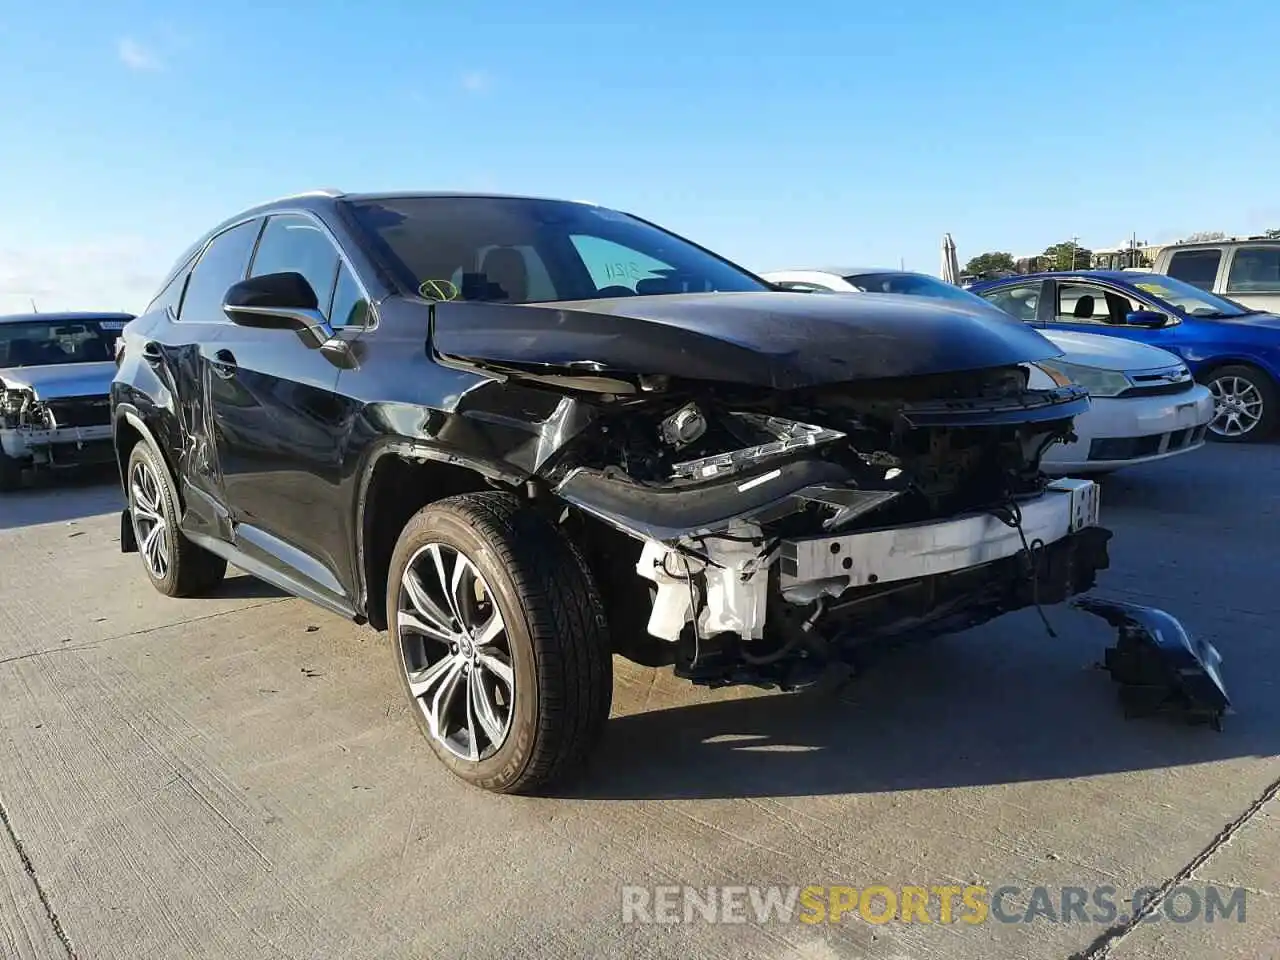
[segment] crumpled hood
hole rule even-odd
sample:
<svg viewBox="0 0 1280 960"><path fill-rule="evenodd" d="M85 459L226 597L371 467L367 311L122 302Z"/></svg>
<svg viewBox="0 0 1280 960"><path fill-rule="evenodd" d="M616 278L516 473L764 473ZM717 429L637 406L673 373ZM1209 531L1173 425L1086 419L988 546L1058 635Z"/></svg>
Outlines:
<svg viewBox="0 0 1280 960"><path fill-rule="evenodd" d="M1064 361L1112 371L1146 370L1182 365L1181 359L1174 354L1157 347L1112 336L1073 331L1044 330L1042 335L1062 349Z"/></svg>
<svg viewBox="0 0 1280 960"><path fill-rule="evenodd" d="M7 388L30 388L38 400L47 400L73 397L107 395L116 371L116 365L110 361L101 361L37 366L12 367L0 369L0 382Z"/></svg>
<svg viewBox="0 0 1280 960"><path fill-rule="evenodd" d="M639 374L652 374L789 389L854 380L919 376L1018 364L1058 356L1063 352L1027 325L993 310L928 298L873 294L822 296L806 293L754 292L646 296L523 305L463 302L436 304L432 343L440 353L483 363Z"/></svg>

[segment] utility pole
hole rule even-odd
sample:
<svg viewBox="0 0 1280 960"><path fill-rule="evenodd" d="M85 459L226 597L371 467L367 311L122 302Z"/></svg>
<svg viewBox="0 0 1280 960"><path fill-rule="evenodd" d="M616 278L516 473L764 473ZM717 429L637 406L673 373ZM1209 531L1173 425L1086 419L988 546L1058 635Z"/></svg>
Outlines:
<svg viewBox="0 0 1280 960"><path fill-rule="evenodd" d="M34 299L35 298L30 298L32 309L33 314L38 313L38 308Z"/></svg>
<svg viewBox="0 0 1280 960"><path fill-rule="evenodd" d="M1078 236L1071 236L1071 262L1070 269L1075 271L1076 265L1076 257L1078 245Z"/></svg>

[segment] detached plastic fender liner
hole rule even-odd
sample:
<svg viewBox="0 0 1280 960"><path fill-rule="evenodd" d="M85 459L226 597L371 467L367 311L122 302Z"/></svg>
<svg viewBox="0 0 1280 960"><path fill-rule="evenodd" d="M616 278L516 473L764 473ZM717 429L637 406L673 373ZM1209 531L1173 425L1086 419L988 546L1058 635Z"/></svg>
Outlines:
<svg viewBox="0 0 1280 960"><path fill-rule="evenodd" d="M850 473L839 465L818 459L806 459L780 464L772 464L705 483L670 486L647 486L609 477L596 470L581 467L568 475L555 489L558 497L634 536L650 540L669 541L684 535L712 533L726 528L732 520L755 514L783 503L799 491L816 484L844 482Z"/></svg>
<svg viewBox="0 0 1280 960"><path fill-rule="evenodd" d="M1208 722L1220 730L1222 717L1230 711L1230 703L1220 672L1222 657L1212 644L1192 636L1176 618L1161 609L1123 602L1083 597L1071 601L1073 606L1104 619L1120 631L1117 645L1106 650L1105 665L1114 680L1121 684L1121 698L1128 716L1143 716L1167 712L1181 712L1190 722Z"/></svg>

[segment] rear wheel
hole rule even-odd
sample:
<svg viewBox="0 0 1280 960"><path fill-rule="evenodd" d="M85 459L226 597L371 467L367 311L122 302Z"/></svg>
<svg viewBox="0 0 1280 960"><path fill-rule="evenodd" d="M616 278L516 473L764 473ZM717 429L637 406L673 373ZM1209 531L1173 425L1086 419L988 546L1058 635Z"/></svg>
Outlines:
<svg viewBox="0 0 1280 960"><path fill-rule="evenodd" d="M1245 365L1229 365L1212 370L1203 381L1214 396L1215 410L1209 425L1209 432L1213 439L1226 442L1253 442L1265 440L1274 433L1280 414L1277 410L1277 394L1275 385L1266 374L1256 368Z"/></svg>
<svg viewBox="0 0 1280 960"><path fill-rule="evenodd" d="M612 668L604 608L591 573L577 548L556 526L509 494L492 492L448 498L423 508L406 525L395 548L388 577L387 614L395 671L412 707L413 716L441 761L459 777L488 791L526 794L567 777L583 763L597 743L609 713L612 691Z"/></svg>
<svg viewBox="0 0 1280 960"><path fill-rule="evenodd" d="M147 576L158 591L170 597L187 597L203 594L215 586L225 577L227 561L190 542L178 528L177 499L166 470L154 449L145 442L138 442L131 451L127 471L127 497L137 545Z"/></svg>

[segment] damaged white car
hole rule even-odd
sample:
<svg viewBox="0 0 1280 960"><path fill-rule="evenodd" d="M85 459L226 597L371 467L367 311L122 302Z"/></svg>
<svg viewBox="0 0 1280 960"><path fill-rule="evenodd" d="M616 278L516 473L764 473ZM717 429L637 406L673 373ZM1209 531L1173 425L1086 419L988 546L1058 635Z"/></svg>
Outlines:
<svg viewBox="0 0 1280 960"><path fill-rule="evenodd" d="M0 491L16 489L22 481L24 472L113 462L108 388L115 371L112 350L131 314L51 313L0 317Z"/></svg>

